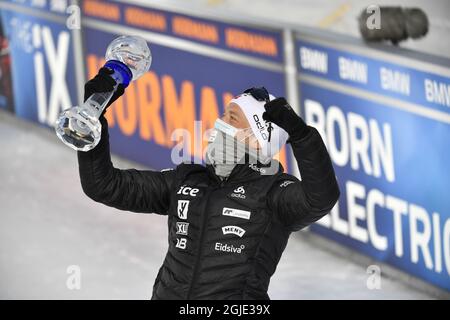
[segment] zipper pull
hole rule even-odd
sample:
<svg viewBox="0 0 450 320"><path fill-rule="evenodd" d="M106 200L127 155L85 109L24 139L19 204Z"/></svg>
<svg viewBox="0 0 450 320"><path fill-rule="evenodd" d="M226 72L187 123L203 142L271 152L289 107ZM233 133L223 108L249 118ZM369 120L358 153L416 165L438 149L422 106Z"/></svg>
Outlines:
<svg viewBox="0 0 450 320"><path fill-rule="evenodd" d="M268 140L269 144L271 140L271 134L273 127L272 128L272 124L273 123L269 122L268 130L269 134Z"/></svg>

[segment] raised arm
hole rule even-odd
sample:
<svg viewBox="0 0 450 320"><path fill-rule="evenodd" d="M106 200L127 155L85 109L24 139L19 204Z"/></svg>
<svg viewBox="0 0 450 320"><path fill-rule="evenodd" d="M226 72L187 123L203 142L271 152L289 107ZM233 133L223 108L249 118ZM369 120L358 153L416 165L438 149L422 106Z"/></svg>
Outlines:
<svg viewBox="0 0 450 320"><path fill-rule="evenodd" d="M165 214L168 209L169 203L170 188L175 174L174 170L165 171L161 172L157 171L128 169L129 170L121 170L113 167L110 156L109 139L106 119L102 116L102 135L100 143L93 149L87 152L78 152L79 173L82 187L85 194L93 200L118 209L135 212Z"/></svg>
<svg viewBox="0 0 450 320"><path fill-rule="evenodd" d="M279 98L266 105L265 119L272 121L287 131L290 136L289 140L301 174L301 181L291 175L283 174L278 181L272 188L268 198L268 204L278 215L283 224L292 231L299 230L318 220L329 212L338 200L340 193L331 160L320 135L316 129L306 125L302 119L295 114L284 98Z"/></svg>
<svg viewBox="0 0 450 320"><path fill-rule="evenodd" d="M176 171L172 170L162 172L146 170L148 171L131 169L127 170L121 170L113 167L110 155L108 128L107 121L102 114L100 118L102 125L101 140L95 148L87 152L78 152L79 173L82 187L85 194L93 200L118 209L137 212L165 214L168 209L169 203L170 188ZM102 68L97 76L85 84L85 99L95 92L102 92L112 90L115 83L113 79L108 76L108 71ZM109 105L123 93L123 89L119 85L119 90L110 101Z"/></svg>

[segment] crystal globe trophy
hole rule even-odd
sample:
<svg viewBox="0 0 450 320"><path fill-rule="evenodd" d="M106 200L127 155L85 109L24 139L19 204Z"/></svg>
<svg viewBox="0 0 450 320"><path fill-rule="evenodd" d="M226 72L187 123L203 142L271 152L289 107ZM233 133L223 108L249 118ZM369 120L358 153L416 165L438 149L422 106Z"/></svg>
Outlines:
<svg viewBox="0 0 450 320"><path fill-rule="evenodd" d="M62 112L56 122L55 129L57 136L68 146L77 151L88 151L94 148L100 140L101 136L101 125L99 118L120 83L125 87L129 85L130 81L134 81L147 72L151 64L152 58L151 52L146 42L143 38L136 36L120 36L111 42L108 47L105 55L106 61L104 67L112 69L114 73L110 75L116 82L114 90L107 92L95 93L90 96L82 106L76 106Z"/></svg>

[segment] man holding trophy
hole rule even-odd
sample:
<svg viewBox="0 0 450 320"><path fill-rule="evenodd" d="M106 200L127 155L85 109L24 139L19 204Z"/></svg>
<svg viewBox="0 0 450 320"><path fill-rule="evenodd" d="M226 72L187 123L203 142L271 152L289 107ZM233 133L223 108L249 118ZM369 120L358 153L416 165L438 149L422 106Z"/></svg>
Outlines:
<svg viewBox="0 0 450 320"><path fill-rule="evenodd" d="M268 286L291 233L307 226L329 213L339 198L339 190L330 158L318 131L307 125L292 109L284 98L275 98L263 87L247 89L228 104L222 117L216 120L206 151L205 164L183 163L170 170L157 171L114 168L111 162L107 121L103 115L107 107L122 95L127 85L148 70L152 57L144 40L137 37L121 37L112 42L107 52L107 62L97 76L85 84L85 105L64 112L58 121L56 131L63 142L78 151L79 172L84 192L93 200L122 210L145 213L154 213L167 216L169 244L168 252L155 280L152 299L268 299ZM303 180L283 172L282 166L273 158L286 142L290 143Z"/></svg>

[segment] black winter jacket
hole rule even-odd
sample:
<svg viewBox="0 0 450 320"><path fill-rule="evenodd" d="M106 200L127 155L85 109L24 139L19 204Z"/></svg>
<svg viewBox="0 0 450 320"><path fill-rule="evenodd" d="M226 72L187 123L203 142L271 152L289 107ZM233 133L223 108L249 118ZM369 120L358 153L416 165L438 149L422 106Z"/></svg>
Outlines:
<svg viewBox="0 0 450 320"><path fill-rule="evenodd" d="M299 141L290 141L302 177L301 181L291 175L283 173L282 166L274 175L263 175L265 168L260 165L238 164L227 180L223 182L216 176L212 167L195 164L180 164L174 169L160 171L119 170L113 167L110 157L107 124L103 121L102 137L99 145L89 152L78 152L79 170L83 190L91 199L109 206L128 211L166 215L169 229L169 246L167 254L154 283L152 299L270 299L267 293L270 279L274 272L291 233L307 226L327 214L335 204L339 196L339 190L330 158L317 130L309 126L309 132Z"/></svg>

